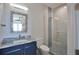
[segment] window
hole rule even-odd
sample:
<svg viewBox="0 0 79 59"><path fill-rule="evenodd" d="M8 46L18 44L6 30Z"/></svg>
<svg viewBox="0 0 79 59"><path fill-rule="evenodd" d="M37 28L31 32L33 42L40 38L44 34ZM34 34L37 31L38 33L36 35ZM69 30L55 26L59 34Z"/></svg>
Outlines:
<svg viewBox="0 0 79 59"><path fill-rule="evenodd" d="M27 24L26 22L27 20L27 16L24 14L17 13L15 12L11 12L11 24L12 32L26 32L27 28L26 30L27 25L26 27Z"/></svg>

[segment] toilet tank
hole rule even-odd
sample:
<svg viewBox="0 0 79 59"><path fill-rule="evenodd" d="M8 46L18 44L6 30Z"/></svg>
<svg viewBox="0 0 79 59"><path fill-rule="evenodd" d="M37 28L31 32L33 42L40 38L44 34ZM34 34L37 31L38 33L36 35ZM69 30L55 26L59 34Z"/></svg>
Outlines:
<svg viewBox="0 0 79 59"><path fill-rule="evenodd" d="M42 45L43 45L44 41L43 42L43 38L38 38L36 39L38 48Z"/></svg>

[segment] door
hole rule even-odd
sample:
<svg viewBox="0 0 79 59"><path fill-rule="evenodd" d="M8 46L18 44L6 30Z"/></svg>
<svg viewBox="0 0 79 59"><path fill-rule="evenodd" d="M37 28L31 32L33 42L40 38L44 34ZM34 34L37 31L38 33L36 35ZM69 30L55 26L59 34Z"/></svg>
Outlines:
<svg viewBox="0 0 79 59"><path fill-rule="evenodd" d="M54 28L53 35L53 39L52 44L51 51L53 54L62 55L66 55L67 53L67 10L66 6L60 6L62 7L58 7L54 9L53 16L54 14L53 23L54 27L52 28Z"/></svg>

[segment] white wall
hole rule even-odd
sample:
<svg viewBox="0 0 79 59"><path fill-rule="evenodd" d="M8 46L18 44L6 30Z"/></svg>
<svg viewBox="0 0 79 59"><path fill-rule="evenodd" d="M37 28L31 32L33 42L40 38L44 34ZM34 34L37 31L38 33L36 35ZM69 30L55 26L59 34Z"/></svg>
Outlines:
<svg viewBox="0 0 79 59"><path fill-rule="evenodd" d="M45 40L44 38L44 44L47 45L48 45L48 7L46 5L44 8L44 36Z"/></svg>
<svg viewBox="0 0 79 59"><path fill-rule="evenodd" d="M29 4L31 12L31 16L32 24L32 36L36 38L43 38L44 40L44 33L43 20L43 6L40 4Z"/></svg>
<svg viewBox="0 0 79 59"><path fill-rule="evenodd" d="M0 36L2 34L2 30L1 25L2 21L1 23L2 19L3 9L3 4L0 4Z"/></svg>
<svg viewBox="0 0 79 59"><path fill-rule="evenodd" d="M68 10L68 25L67 23L68 28L67 31L68 29L67 38L67 46L68 50L67 53L71 55L74 55L75 53L75 45L76 41L75 43L76 39L76 29L75 16L75 4L71 3L73 4L67 4Z"/></svg>

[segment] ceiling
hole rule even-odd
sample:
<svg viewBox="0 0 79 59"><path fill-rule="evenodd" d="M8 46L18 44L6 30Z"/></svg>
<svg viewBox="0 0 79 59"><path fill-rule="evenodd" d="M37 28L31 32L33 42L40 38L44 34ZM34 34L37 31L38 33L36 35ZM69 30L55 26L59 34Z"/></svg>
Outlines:
<svg viewBox="0 0 79 59"><path fill-rule="evenodd" d="M49 7L54 8L59 6L65 3L46 3L43 5L47 5Z"/></svg>

